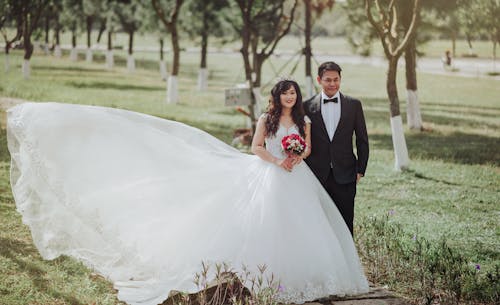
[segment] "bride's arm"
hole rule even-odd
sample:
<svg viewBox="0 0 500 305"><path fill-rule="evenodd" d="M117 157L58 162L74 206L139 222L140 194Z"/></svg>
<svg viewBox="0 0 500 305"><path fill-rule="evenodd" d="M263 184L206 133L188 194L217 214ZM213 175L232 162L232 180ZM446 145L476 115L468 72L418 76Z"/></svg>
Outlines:
<svg viewBox="0 0 500 305"><path fill-rule="evenodd" d="M305 128L305 140L307 145L306 149L302 155L301 156L302 159L304 159L308 157L310 155L311 151L311 123L307 122L306 121Z"/></svg>
<svg viewBox="0 0 500 305"><path fill-rule="evenodd" d="M280 159L274 156L269 152L265 149L264 145L265 141L265 117L263 116L258 119L255 133L253 137L251 148L252 153L258 156L263 160L270 162L287 170L291 170L291 169L286 159Z"/></svg>

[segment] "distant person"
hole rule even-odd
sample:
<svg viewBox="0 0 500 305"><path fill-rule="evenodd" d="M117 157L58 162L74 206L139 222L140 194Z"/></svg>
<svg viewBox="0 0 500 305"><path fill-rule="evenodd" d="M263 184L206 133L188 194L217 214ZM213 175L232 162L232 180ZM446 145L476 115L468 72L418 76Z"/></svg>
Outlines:
<svg viewBox="0 0 500 305"><path fill-rule="evenodd" d="M452 68L452 60L451 53L448 49L447 51L446 49L444 57L442 59L443 65L446 70L451 70Z"/></svg>

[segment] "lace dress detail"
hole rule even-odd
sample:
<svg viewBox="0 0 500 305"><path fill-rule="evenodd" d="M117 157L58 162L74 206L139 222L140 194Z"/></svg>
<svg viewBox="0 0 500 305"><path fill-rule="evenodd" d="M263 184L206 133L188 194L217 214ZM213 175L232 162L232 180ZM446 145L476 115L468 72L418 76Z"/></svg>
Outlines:
<svg viewBox="0 0 500 305"><path fill-rule="evenodd" d="M255 156L242 153L202 131L183 124L129 111L101 107L47 103L27 103L9 109L7 123L8 145L11 156L11 183L17 209L30 229L34 243L45 259L53 259L61 255L72 256L112 281L121 301L135 305L155 305L164 301L171 290L194 292L198 289L193 282L194 274L201 271L201 262L227 262L239 273L242 265L248 266L254 274L258 274L257 265L268 265L266 276L274 275L285 289L278 298L285 303L301 303L334 294L356 294L369 291L351 236L336 207L304 162L288 172ZM282 155L280 142L283 135L298 132L295 126L287 129L281 125L276 137L266 139L266 147L275 157Z"/></svg>

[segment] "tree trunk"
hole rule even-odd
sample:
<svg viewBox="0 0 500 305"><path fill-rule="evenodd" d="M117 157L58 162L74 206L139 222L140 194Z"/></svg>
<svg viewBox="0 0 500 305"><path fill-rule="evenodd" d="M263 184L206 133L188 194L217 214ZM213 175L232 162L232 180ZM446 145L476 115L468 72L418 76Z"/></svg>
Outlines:
<svg viewBox="0 0 500 305"><path fill-rule="evenodd" d="M93 21L93 17L89 16L87 16L86 21L87 42L86 60L89 64L90 63L93 61L93 56L91 46L91 34Z"/></svg>
<svg viewBox="0 0 500 305"><path fill-rule="evenodd" d="M398 96L396 83L397 69L398 57L391 57L389 60L389 67L387 79L387 91L390 102L390 111L391 117L390 119L393 145L395 156L395 166L396 170L402 170L408 167L409 161L408 152L405 139L402 121L400 113Z"/></svg>
<svg viewBox="0 0 500 305"><path fill-rule="evenodd" d="M456 32L454 31L451 32L452 46L452 53L454 58L456 58Z"/></svg>
<svg viewBox="0 0 500 305"><path fill-rule="evenodd" d="M179 44L178 37L177 27L175 23L171 27L171 40L173 51L173 57L172 72L168 79L167 90L167 103L171 103L176 104L178 101L178 78L180 54L180 48Z"/></svg>
<svg viewBox="0 0 500 305"><path fill-rule="evenodd" d="M108 32L107 50L106 59L106 65L108 69L112 69L114 66L114 58L112 46L112 29L109 29Z"/></svg>
<svg viewBox="0 0 500 305"><path fill-rule="evenodd" d="M422 131L422 122L417 91L416 59L416 48L414 38L409 43L405 50L406 79L407 99L407 123L410 129L415 130Z"/></svg>
<svg viewBox="0 0 500 305"><path fill-rule="evenodd" d="M312 77L311 64L311 59L312 55L311 48L311 0L304 0L305 8L305 46L304 50L305 60L306 89L304 98L311 98L314 94L314 86Z"/></svg>
<svg viewBox="0 0 500 305"><path fill-rule="evenodd" d="M130 31L129 32L129 40L128 53L127 64L127 68L129 72L133 72L135 69L135 60L133 56L133 45L134 31L132 30Z"/></svg>
<svg viewBox="0 0 500 305"><path fill-rule="evenodd" d="M175 24L172 26L171 33L171 39L173 50L173 61L172 74L173 76L177 76L179 71L180 59L180 50L179 39L178 34L177 27Z"/></svg>
<svg viewBox="0 0 500 305"><path fill-rule="evenodd" d="M30 59L33 53L34 48L31 42L31 35L29 23L31 21L27 18L24 18L24 27L23 32L24 54L24 60L22 66L22 70L24 79L28 79L30 76Z"/></svg>
<svg viewBox="0 0 500 305"><path fill-rule="evenodd" d="M497 42L495 41L493 41L493 72L496 72L496 48Z"/></svg>
<svg viewBox="0 0 500 305"><path fill-rule="evenodd" d="M207 58L208 36L208 15L206 10L203 15L203 26L201 35L202 39L201 44L201 57L200 68L198 76L198 80L197 84L198 90L203 91L207 89L207 80L208 76L207 63Z"/></svg>
<svg viewBox="0 0 500 305"><path fill-rule="evenodd" d="M165 60L164 59L164 41L161 37L159 40L160 44L160 61L159 65L160 73L162 80L167 80L168 78L168 74Z"/></svg>
<svg viewBox="0 0 500 305"><path fill-rule="evenodd" d="M388 70L386 87L389 99L390 105L390 113L391 117L399 116L400 114L399 101L396 81L397 71L398 57L393 57L389 59L389 65Z"/></svg>
<svg viewBox="0 0 500 305"><path fill-rule="evenodd" d="M78 57L76 46L77 46L76 39L76 21L73 25L72 30L72 47L70 55L70 60L73 61L77 61L77 55Z"/></svg>
<svg viewBox="0 0 500 305"><path fill-rule="evenodd" d="M106 23L103 18L101 21L101 22L97 38L96 42L98 43L96 44L99 44L101 39L102 35L106 29L107 24Z"/></svg>
<svg viewBox="0 0 500 305"><path fill-rule="evenodd" d="M47 56L49 53L49 40L50 22L50 17L47 15L45 18L45 29L44 27L45 34L45 38L44 43L45 41L44 47L44 51Z"/></svg>
<svg viewBox="0 0 500 305"><path fill-rule="evenodd" d="M60 45L60 32L61 28L59 20L59 16L56 17L55 37L55 41L54 54L56 58L60 58L62 55L62 51Z"/></svg>
<svg viewBox="0 0 500 305"><path fill-rule="evenodd" d="M466 38L469 48L469 54L471 57L474 53L472 43L472 38L470 33L466 33Z"/></svg>

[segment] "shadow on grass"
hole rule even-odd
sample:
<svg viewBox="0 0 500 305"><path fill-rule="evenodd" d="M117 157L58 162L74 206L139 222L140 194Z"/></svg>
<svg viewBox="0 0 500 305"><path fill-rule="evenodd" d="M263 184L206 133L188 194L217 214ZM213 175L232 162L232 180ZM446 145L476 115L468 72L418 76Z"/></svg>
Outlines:
<svg viewBox="0 0 500 305"><path fill-rule="evenodd" d="M6 130L0 129L0 162L9 162L10 160L10 155L8 150L7 141L7 137Z"/></svg>
<svg viewBox="0 0 500 305"><path fill-rule="evenodd" d="M69 81L65 84L76 88L95 89L99 89L122 90L133 90L154 91L154 90L163 91L165 88L158 86L141 86L126 84L121 84L106 82L85 82L73 81Z"/></svg>
<svg viewBox="0 0 500 305"><path fill-rule="evenodd" d="M459 184L455 183L440 179L438 179L424 175L424 174L411 169L408 169L404 172L410 174L419 179L427 180L440 183L446 184L447 185L460 186L463 184Z"/></svg>
<svg viewBox="0 0 500 305"><path fill-rule="evenodd" d="M94 72L103 73L108 71L105 69L96 68L71 66L64 66L64 67L45 65L33 65L32 68L33 70L44 71L58 71L79 72Z"/></svg>
<svg viewBox="0 0 500 305"><path fill-rule="evenodd" d="M405 135L408 147L410 158L437 160L465 164L491 164L495 166L500 166L500 138L490 137L474 134L469 134L460 132L456 132L446 135L438 133L428 132L409 134ZM393 146L392 139L390 134L372 134L370 137L371 144L374 149L392 150Z"/></svg>
<svg viewBox="0 0 500 305"><path fill-rule="evenodd" d="M24 260L19 258L37 255L34 247L26 243L13 239L4 238L0 237L0 256L1 256L6 258L17 266L21 272L26 273L28 277L32 280L33 286L38 290L48 294L55 298L64 300L68 304L84 305L79 300L69 294L63 293L50 288L50 281L44 278L46 271L37 266L36 262L32 259L28 260ZM66 259L65 258L56 259L61 262Z"/></svg>

